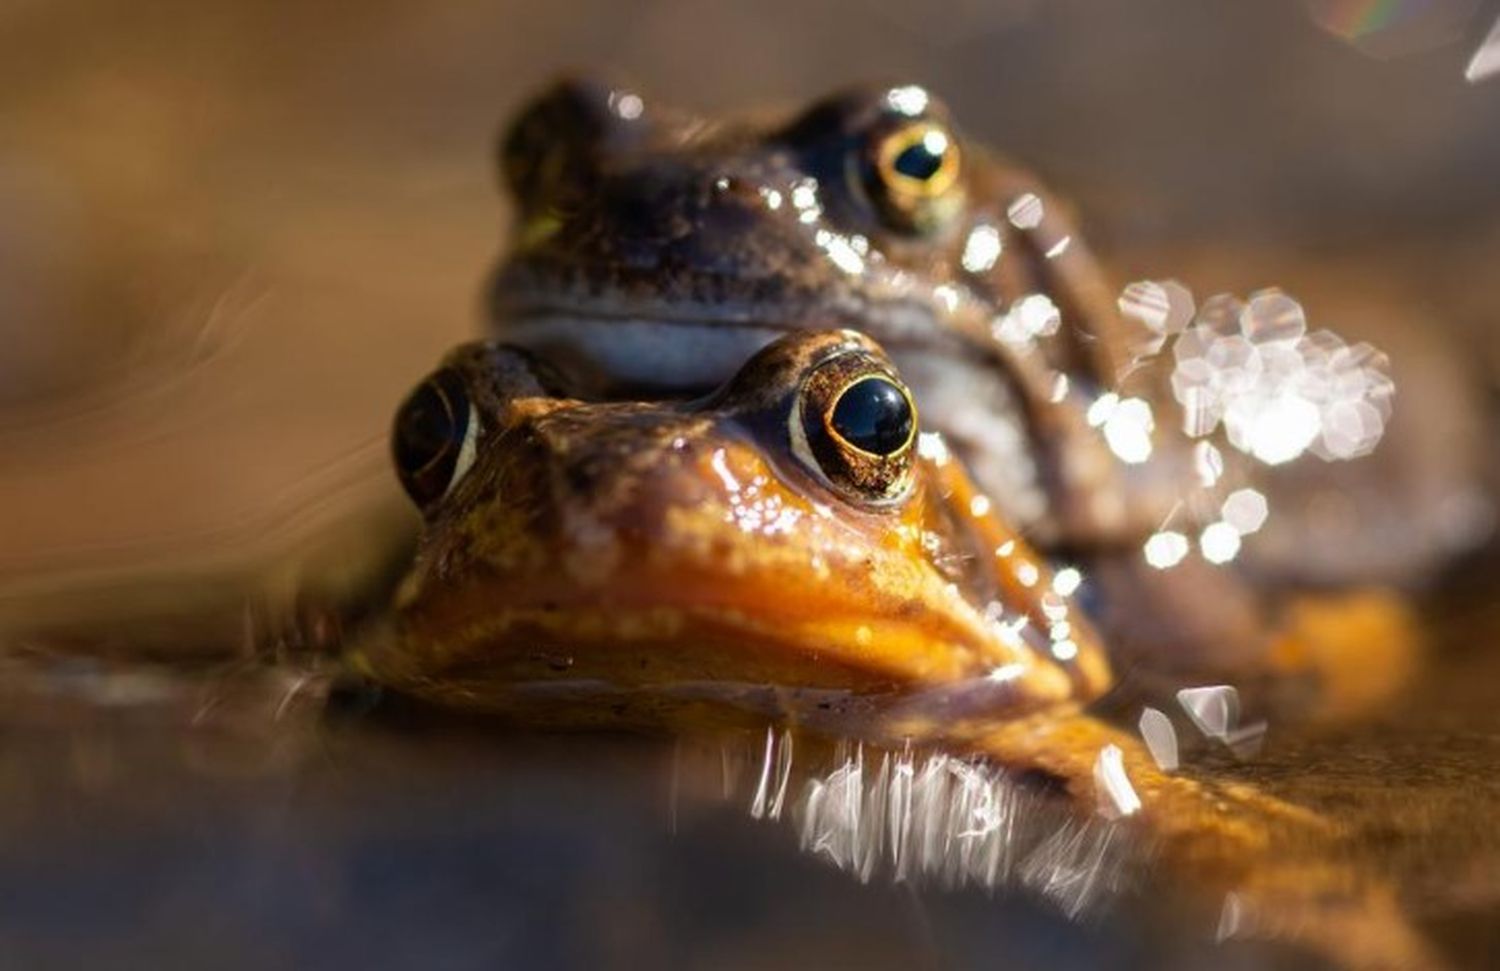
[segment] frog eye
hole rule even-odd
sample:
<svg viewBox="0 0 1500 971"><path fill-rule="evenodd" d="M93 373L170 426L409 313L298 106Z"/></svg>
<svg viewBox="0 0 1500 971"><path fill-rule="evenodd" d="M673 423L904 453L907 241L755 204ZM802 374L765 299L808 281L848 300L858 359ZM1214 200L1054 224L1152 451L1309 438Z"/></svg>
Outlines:
<svg viewBox="0 0 1500 971"><path fill-rule="evenodd" d="M393 426L392 453L402 486L419 507L426 508L447 494L469 469L475 458L479 422L461 374L453 368L443 368L428 378L411 393L398 409Z"/></svg>
<svg viewBox="0 0 1500 971"><path fill-rule="evenodd" d="M897 501L910 490L917 424L916 407L908 389L884 366L859 354L847 354L824 362L805 379L792 413L790 430L794 453L811 470L840 493L875 505Z"/></svg>
<svg viewBox="0 0 1500 971"><path fill-rule="evenodd" d="M908 445L914 433L914 408L906 389L883 376L873 375L858 380L844 389L837 397L833 408L827 417L828 431L846 445L877 457L888 457L896 454Z"/></svg>
<svg viewBox="0 0 1500 971"><path fill-rule="evenodd" d="M962 168L961 151L954 135L947 127L930 120L914 120L877 134L872 141L865 179L867 191L885 219L896 227L908 232L927 233L940 228L961 207L963 191L960 176Z"/></svg>

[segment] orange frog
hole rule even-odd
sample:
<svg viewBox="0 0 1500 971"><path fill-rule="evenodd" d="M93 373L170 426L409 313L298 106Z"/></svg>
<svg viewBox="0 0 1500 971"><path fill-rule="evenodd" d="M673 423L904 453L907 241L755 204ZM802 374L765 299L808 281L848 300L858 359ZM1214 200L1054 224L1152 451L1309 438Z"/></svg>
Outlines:
<svg viewBox="0 0 1500 971"><path fill-rule="evenodd" d="M385 616L357 639L348 656L353 669L388 688L447 707L496 714L530 725L720 731L778 723L820 740L851 738L877 746L922 745L1052 781L1087 816L1108 788L1140 847L1152 847L1211 901L1231 893L1237 913L1253 914L1257 932L1294 937L1358 966L1396 958L1417 967L1430 957L1396 912L1390 888L1339 854L1340 826L1239 783L1163 772L1133 734L1113 727L1087 709L1112 683L1101 639L1058 578L972 483L936 433L921 432L915 398L878 344L858 332L801 330L771 342L710 394L687 401L591 402L575 398L567 379L533 353L490 341L461 346L407 398L396 417L393 452L402 481L425 520L416 558ZM1125 797L1099 780L1112 759L1127 780Z"/></svg>
<svg viewBox="0 0 1500 971"><path fill-rule="evenodd" d="M1091 624L1056 587L1045 563L998 516L935 434L919 434L916 403L889 360L872 340L851 330L786 335L752 357L723 387L698 400L661 403L588 403L574 399L543 361L511 347L483 342L462 347L408 399L397 418L394 450L404 483L427 521L413 569L397 591L391 617L359 660L379 681L441 701L557 717L577 699L609 721L658 720L665 710L711 701L825 722L936 686L971 685L990 713L1024 713L1096 697L1109 683L1107 663Z"/></svg>

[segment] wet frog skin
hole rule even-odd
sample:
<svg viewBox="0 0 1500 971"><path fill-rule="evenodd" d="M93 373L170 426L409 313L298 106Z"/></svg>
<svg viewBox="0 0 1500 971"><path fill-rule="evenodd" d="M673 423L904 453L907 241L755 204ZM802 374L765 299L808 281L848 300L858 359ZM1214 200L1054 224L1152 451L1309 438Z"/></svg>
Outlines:
<svg viewBox="0 0 1500 971"><path fill-rule="evenodd" d="M407 400L396 416L393 451L401 478L425 521L417 556L385 619L356 643L347 658L353 669L387 687L443 706L510 717L527 726L672 729L689 734L795 725L804 747L847 737L879 746L921 745L986 761L1057 787L1079 808L1099 800L1098 758L1113 749L1141 802L1131 835L1208 895L1232 893L1266 934L1286 934L1357 966L1378 967L1345 946L1349 933L1409 967L1430 965L1423 945L1395 913L1390 888L1341 857L1337 825L1245 786L1164 773L1136 738L1085 711L1112 686L1100 639L1025 541L1001 519L934 434L919 434L916 404L889 358L867 336L851 331L788 333L757 353L723 387L689 401L591 402L577 399L566 377L527 351L492 341L460 346ZM1307 922L1312 911L1332 911L1335 918Z"/></svg>
<svg viewBox="0 0 1500 971"><path fill-rule="evenodd" d="M1111 649L1167 666L1232 670L1259 665L1279 623L1260 589L1225 571L1195 562L1163 575L1142 562L1140 543L1174 513L1185 491L1195 487L1185 447L1162 435L1149 462L1130 466L1115 457L1086 416L1126 365L1133 335L1118 314L1110 288L1058 200L1026 172L964 140L942 103L918 86L854 88L782 117L717 122L686 115L600 82L564 81L523 109L502 140L502 169L516 209L515 242L490 284L491 329L499 338L531 349L566 372L580 395L597 399L703 394L730 376L749 354L782 333L839 325L867 333L886 349L919 400L929 428L941 432L1003 517L1048 556L1085 565Z"/></svg>
<svg viewBox="0 0 1500 971"><path fill-rule="evenodd" d="M711 121L675 112L622 89L592 81L564 81L522 110L502 142L502 170L516 210L515 245L493 278L489 296L493 334L536 351L566 370L594 397L703 393L728 378L753 351L788 330L848 327L870 334L888 351L916 392L931 427L942 432L1012 523L1046 544L1089 545L1134 539L1160 521L1174 495L1166 462L1131 470L1117 462L1083 417L1094 395L1118 374L1127 353L1113 295L1059 202L1029 174L964 142L941 102L913 85L850 90L782 119ZM1017 340L1001 340L995 328L1008 313L1011 327L1037 329Z"/></svg>
<svg viewBox="0 0 1500 971"><path fill-rule="evenodd" d="M660 721L691 700L723 701L774 694L778 708L797 697L829 716L861 700L910 697L925 690L965 683L979 686L990 718L1094 698L1109 681L1102 650L1087 621L1057 593L1042 563L976 492L936 436L918 435L915 405L894 367L873 341L852 331L790 333L755 355L725 386L694 402L588 403L569 396L564 379L531 355L494 342L462 346L410 398L396 421L395 452L408 490L424 511L425 529L414 568L397 593L393 618L357 661L374 678L416 695L469 707L576 718L575 695L614 721Z"/></svg>

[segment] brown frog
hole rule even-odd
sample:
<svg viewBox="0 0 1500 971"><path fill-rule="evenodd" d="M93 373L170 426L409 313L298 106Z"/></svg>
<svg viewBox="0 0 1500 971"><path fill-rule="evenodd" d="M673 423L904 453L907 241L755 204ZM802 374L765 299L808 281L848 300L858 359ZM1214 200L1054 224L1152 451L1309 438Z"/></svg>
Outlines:
<svg viewBox="0 0 1500 971"><path fill-rule="evenodd" d="M1110 290L1059 202L1026 172L965 143L942 103L917 85L857 89L829 97L790 119L710 122L649 103L625 89L588 81L560 83L520 113L502 143L502 168L516 208L515 246L493 279L490 302L494 334L552 359L596 396L699 393L726 379L753 351L788 330L845 326L867 333L886 347L916 391L932 427L942 431L1010 521L1047 545L1096 544L1134 538L1164 515L1173 491L1147 487L1167 475L1164 462L1132 471L1116 461L1084 418L1088 406L1127 361L1127 339Z"/></svg>
<svg viewBox="0 0 1500 971"><path fill-rule="evenodd" d="M393 448L403 481L427 522L414 569L397 592L392 619L358 656L362 667L382 682L437 701L577 721L579 700L606 720L658 722L675 708L729 701L779 715L791 704L805 716L834 718L881 699L907 701L929 689L968 685L992 718L1092 699L1108 684L1108 668L1090 624L1055 587L1047 567L993 510L935 436L919 434L915 401L889 360L870 338L849 330L787 333L751 358L724 386L687 403L585 403L568 394L564 380L531 354L491 342L461 346L407 401L398 415Z"/></svg>
<svg viewBox="0 0 1500 971"><path fill-rule="evenodd" d="M887 350L913 389L931 428L942 433L1005 518L1050 557L1086 564L1098 611L1115 650L1198 668L1258 665L1280 624L1258 589L1198 560L1166 574L1146 567L1140 548L1194 486L1185 439L1158 434L1149 462L1121 462L1089 420L1089 410L1116 382L1141 335L1116 310L1115 296L1058 200L1026 172L964 141L941 102L917 85L874 87L836 94L789 118L712 122L656 106L622 87L571 81L556 85L520 113L502 142L502 166L516 209L515 245L496 273L489 293L493 333L555 362L582 394L598 399L701 394L724 380L755 350L785 332L843 326L869 334Z"/></svg>

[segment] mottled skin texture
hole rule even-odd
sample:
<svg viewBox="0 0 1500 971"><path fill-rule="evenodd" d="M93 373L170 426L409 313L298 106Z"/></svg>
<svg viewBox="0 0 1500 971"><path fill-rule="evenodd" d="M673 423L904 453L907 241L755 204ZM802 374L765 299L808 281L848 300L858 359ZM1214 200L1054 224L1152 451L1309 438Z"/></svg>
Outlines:
<svg viewBox="0 0 1500 971"><path fill-rule="evenodd" d="M916 232L890 225L863 172L870 133L914 120L947 122L932 100L892 121L889 89L836 97L787 122L720 126L663 113L595 86L559 86L520 117L505 145L506 170L520 210L516 249L497 274L492 292L497 342L461 347L447 363L462 376L480 428L472 463L444 495L425 505L422 546L388 621L354 652L355 666L388 686L447 705L506 713L531 724L705 727L773 722L895 746L913 739L1053 778L1087 811L1100 794L1093 767L1102 748L1115 745L1142 803L1136 835L1212 900L1232 891L1260 932L1296 938L1356 967L1428 967L1433 959L1396 911L1391 887L1341 853L1341 826L1245 787L1161 772L1135 736L1079 710L1111 685L1099 641L1022 536L1060 547L1128 548L1154 520L1153 490L1116 466L1082 418L1090 394L1122 363L1110 296L1078 241L1049 259L1069 230L1056 203L1024 175L993 160L965 164L955 198ZM798 448L793 410L831 354L912 385L927 427L945 431L995 496L992 509L968 481L965 464L913 446L899 497L875 503L818 471ZM1273 643L1246 589L1213 572L1161 591L1128 563L1095 560L1113 592L1110 639L1136 616L1177 604L1167 635L1209 617L1196 643ZM1047 293L1067 324L1023 354L990 333L992 318L1029 294ZM995 227L1005 256L984 270L964 269L966 242L979 225ZM1043 218L1028 230L1010 224L1005 210L1028 191L1042 198ZM1371 631L1346 636L1342 617L1322 642L1348 659L1369 648ZM1065 610L1070 648L1056 653L1048 629ZM1025 616L1029 625L1018 640L993 621ZM1012 431L1008 452L983 436L995 425ZM1066 373L1070 392L1053 401L1057 375ZM1044 501L1031 507L1019 493L1035 485Z"/></svg>
<svg viewBox="0 0 1500 971"><path fill-rule="evenodd" d="M416 694L492 709L565 708L558 686L641 711L608 711L612 720L660 721L664 709L693 698L728 700L741 688L767 686L807 694L809 713L832 718L858 700L907 698L923 689L969 683L998 711L1023 712L1094 697L1109 681L1101 650L1087 622L1050 588L1050 575L1034 554L977 496L961 468L931 437L879 463L853 449L828 458L830 447L798 448L796 425L815 433L837 391L865 375L900 380L886 357L868 338L848 331L791 334L755 356L727 385L702 400L683 403L585 403L548 390L530 359L503 345L480 343L455 350L446 364L463 375L480 424L476 459L447 493L424 510L428 524L414 570L401 589L388 637L364 653L363 664L381 680ZM1069 620L1076 655L1054 658L1045 631L1059 619ZM1028 617L1024 633L1008 640L995 620ZM884 495L872 481L882 476L896 491Z"/></svg>
<svg viewBox="0 0 1500 971"><path fill-rule="evenodd" d="M836 450L812 438L842 390L864 377L900 378L878 346L858 332L806 332L787 335L756 355L725 385L701 399L681 402L584 402L570 395L567 379L524 351L487 341L452 352L439 375L458 376L474 422L472 458L455 466L454 483L421 504L426 525L417 558L385 623L362 641L350 659L357 670L399 691L447 706L503 714L531 726L671 728L688 732L793 726L814 750L830 738L853 737L877 746L930 745L1053 781L1087 814L1100 799L1095 759L1114 745L1142 806L1126 836L1193 884L1192 900L1233 898L1252 932L1297 940L1352 967L1430 967L1436 961L1399 914L1391 887L1348 857L1342 826L1244 785L1161 772L1136 737L1081 710L1111 685L1097 636L1024 541L997 516L934 437L913 440L883 458ZM1360 652L1369 647L1367 633L1341 634L1329 636ZM1066 622L1069 650L1058 651L1057 622ZM1005 636L1004 625L1025 617L1020 636Z"/></svg>
<svg viewBox="0 0 1500 971"><path fill-rule="evenodd" d="M517 117L502 144L502 167L517 210L516 243L494 278L490 299L495 334L534 349L568 369L596 396L702 392L726 379L754 348L787 330L851 327L869 334L886 348L917 392L932 427L942 431L1012 521L1043 542L1087 545L1129 541L1158 522L1171 496L1138 481L1164 474L1158 467L1132 473L1114 461L1082 416L1092 395L1125 364L1125 335L1111 291L1057 199L1026 172L963 142L942 104L916 87L851 89L783 118L712 121L681 114L602 83L568 81L547 91ZM904 131L924 124L941 133L955 161L955 177L927 198L898 197L880 152ZM1023 354L995 337L992 323L1020 300L1043 293L1060 310L1064 326ZM997 257L970 243L976 234L998 242ZM1055 402L1059 373L1069 377L1068 392ZM1007 211L1029 196L1035 200L1010 218Z"/></svg>
<svg viewBox="0 0 1500 971"><path fill-rule="evenodd" d="M871 87L835 94L797 113L719 122L690 116L601 83L566 80L541 95L515 119L502 143L502 168L516 208L515 244L491 282L492 332L529 348L568 371L580 393L597 398L701 394L728 378L752 351L784 331L839 325L869 333L890 353L920 402L928 428L940 431L1005 518L1048 556L1085 565L1112 648L1160 667L1231 670L1260 664L1279 624L1260 592L1224 570L1193 562L1167 574L1145 568L1139 549L1191 486L1184 451L1163 434L1149 463L1131 466L1117 460L1085 418L1088 406L1127 366L1129 345L1144 334L1119 318L1112 290L1059 201L1027 172L964 141L943 104L918 87ZM882 147L912 125L942 131L956 159L956 177L912 206L891 205L893 175L879 162ZM1039 296L1058 308L1062 323L1055 333L1020 342L997 336L995 323ZM987 233L999 247L975 253L973 240ZM1132 391L1152 393L1138 373ZM1160 423L1176 421L1163 403Z"/></svg>

